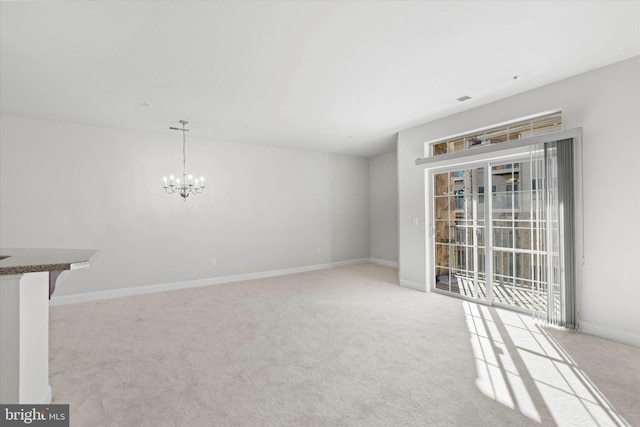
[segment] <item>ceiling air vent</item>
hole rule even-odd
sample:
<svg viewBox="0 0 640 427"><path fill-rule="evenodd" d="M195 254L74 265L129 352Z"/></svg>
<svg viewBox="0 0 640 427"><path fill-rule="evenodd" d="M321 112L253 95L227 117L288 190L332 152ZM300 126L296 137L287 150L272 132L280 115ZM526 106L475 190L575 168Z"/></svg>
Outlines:
<svg viewBox="0 0 640 427"><path fill-rule="evenodd" d="M466 95L456 99L457 101L462 102L466 101L470 99L471 99L471 97Z"/></svg>

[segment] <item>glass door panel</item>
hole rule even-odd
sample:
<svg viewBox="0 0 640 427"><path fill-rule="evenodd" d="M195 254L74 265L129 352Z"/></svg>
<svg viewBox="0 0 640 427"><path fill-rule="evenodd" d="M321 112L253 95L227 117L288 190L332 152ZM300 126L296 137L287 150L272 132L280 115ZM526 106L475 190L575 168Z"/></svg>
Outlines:
<svg viewBox="0 0 640 427"><path fill-rule="evenodd" d="M434 205L434 237L435 289L453 293L475 299L486 299L485 279L486 280L484 251L485 245L485 212L484 190L485 168L455 170L433 175Z"/></svg>
<svg viewBox="0 0 640 427"><path fill-rule="evenodd" d="M493 299L495 303L527 310L539 310L546 300L546 286L544 281L546 272L546 230L544 194L537 180L531 178L535 160L527 158L517 162L491 165L491 179L493 188L491 209L493 292Z"/></svg>

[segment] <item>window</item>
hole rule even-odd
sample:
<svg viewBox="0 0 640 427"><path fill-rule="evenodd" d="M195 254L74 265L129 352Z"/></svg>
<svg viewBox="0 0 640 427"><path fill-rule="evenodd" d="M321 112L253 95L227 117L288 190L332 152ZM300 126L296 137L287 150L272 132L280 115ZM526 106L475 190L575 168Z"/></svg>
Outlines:
<svg viewBox="0 0 640 427"><path fill-rule="evenodd" d="M481 146L511 141L555 131L562 130L562 114L559 110L552 112L548 112L513 120L505 123L460 134L427 143L427 156L436 156L453 152L471 149Z"/></svg>

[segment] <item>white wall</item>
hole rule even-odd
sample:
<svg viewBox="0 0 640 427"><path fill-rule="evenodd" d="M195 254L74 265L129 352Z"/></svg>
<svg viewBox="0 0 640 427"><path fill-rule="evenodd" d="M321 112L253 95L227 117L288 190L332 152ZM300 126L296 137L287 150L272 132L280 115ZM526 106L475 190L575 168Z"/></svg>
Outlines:
<svg viewBox="0 0 640 427"><path fill-rule="evenodd" d="M397 159L396 152L382 154L369 158L370 218L370 235L371 243L370 256L374 259L389 262L390 266L398 263L398 198Z"/></svg>
<svg viewBox="0 0 640 427"><path fill-rule="evenodd" d="M581 297L578 302L582 315L583 331L640 346L640 286L636 277L640 258L640 197L636 187L640 179L640 130L640 56L564 80L508 98L400 132L398 140L400 272L401 284L424 290L426 280L424 212L425 206L423 169L415 166L415 159L424 156L423 148L426 141L547 110L562 109L564 128L583 127L584 209L584 251L583 282L578 284ZM417 227L412 225L412 217L421 219Z"/></svg>
<svg viewBox="0 0 640 427"><path fill-rule="evenodd" d="M206 141L187 135L187 171L205 176L208 187L203 194L191 197L184 203L178 195L167 195L162 188L162 176L182 172L182 143L180 133L169 132L154 134L3 116L0 120L0 246L7 247L97 248L101 251L90 268L61 275L57 282L56 296L260 272L358 259L369 258L369 216L368 159L364 158L242 144ZM217 266L210 265L213 257L217 258Z"/></svg>
<svg viewBox="0 0 640 427"><path fill-rule="evenodd" d="M366 158L359 158L356 162L354 157L344 156L330 156L330 212L329 219L330 231L329 258L335 260L347 260L368 257L370 249L369 224L369 166Z"/></svg>

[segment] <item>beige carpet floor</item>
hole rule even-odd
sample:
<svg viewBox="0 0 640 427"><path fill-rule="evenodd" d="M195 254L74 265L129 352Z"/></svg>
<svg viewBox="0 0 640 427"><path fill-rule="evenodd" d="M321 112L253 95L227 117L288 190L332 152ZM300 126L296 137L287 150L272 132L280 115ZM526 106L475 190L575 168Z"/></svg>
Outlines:
<svg viewBox="0 0 640 427"><path fill-rule="evenodd" d="M480 306L434 293L422 293L397 286L397 269L369 264L242 282L62 306L51 307L50 376L54 403L69 403L71 426L417 426L640 425L640 349L581 334L543 328L518 313Z"/></svg>

